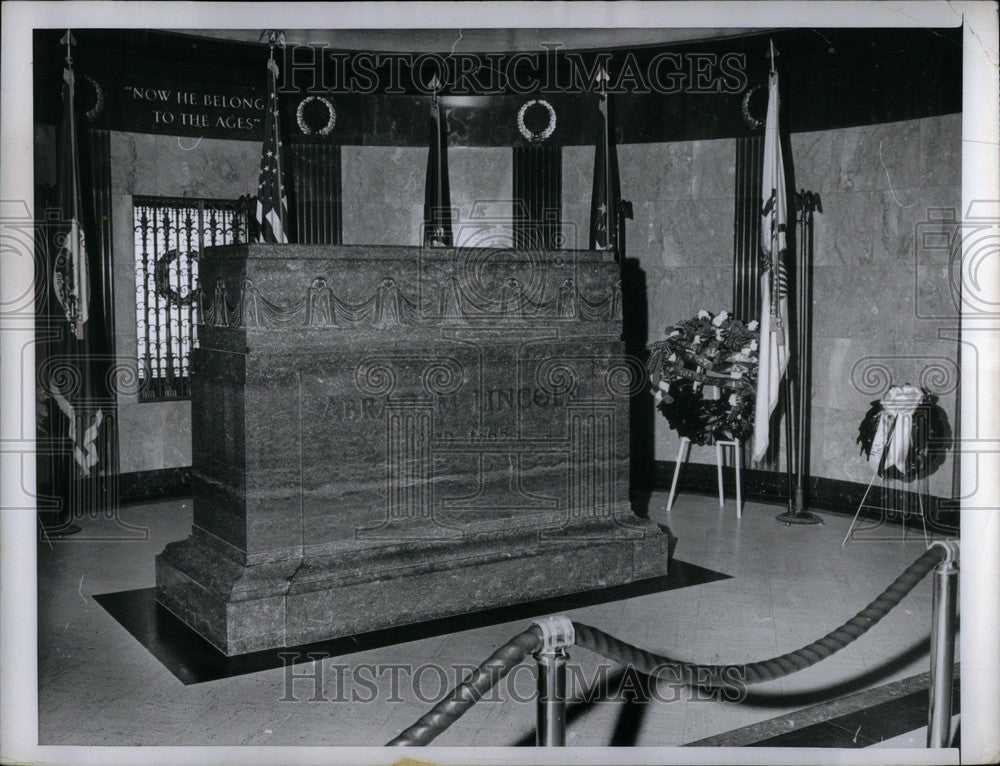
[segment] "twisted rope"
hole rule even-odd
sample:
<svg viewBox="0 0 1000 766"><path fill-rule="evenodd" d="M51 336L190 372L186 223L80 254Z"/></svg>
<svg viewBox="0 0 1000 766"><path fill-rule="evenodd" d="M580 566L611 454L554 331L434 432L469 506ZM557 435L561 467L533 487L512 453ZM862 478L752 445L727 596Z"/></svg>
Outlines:
<svg viewBox="0 0 1000 766"><path fill-rule="evenodd" d="M767 660L746 664L714 665L684 662L650 652L622 641L592 626L573 621L575 643L616 662L631 667L655 679L667 668L681 670L697 686L711 688L733 687L770 681L810 667L847 646L873 627L893 609L947 554L943 548L935 546L927 550L867 606L842 625L821 638L799 649ZM453 723L529 654L541 647L541 631L534 626L515 637L495 652L444 700L390 742L389 745L426 745Z"/></svg>
<svg viewBox="0 0 1000 766"><path fill-rule="evenodd" d="M655 677L667 667L684 671L698 686L712 688L761 683L783 677L812 666L847 646L874 626L892 610L937 564L945 555L943 549L935 547L927 550L872 602L848 621L823 637L799 649L767 660L746 664L713 665L684 662L650 652L624 642L592 626L574 622L576 644L624 665L631 666L642 673Z"/></svg>
<svg viewBox="0 0 1000 766"><path fill-rule="evenodd" d="M388 746L422 746L428 744L457 720L488 691L514 668L521 663L528 654L540 648L542 643L542 635L539 627L534 626L519 634L497 650L488 658L445 698L408 728L388 743Z"/></svg>

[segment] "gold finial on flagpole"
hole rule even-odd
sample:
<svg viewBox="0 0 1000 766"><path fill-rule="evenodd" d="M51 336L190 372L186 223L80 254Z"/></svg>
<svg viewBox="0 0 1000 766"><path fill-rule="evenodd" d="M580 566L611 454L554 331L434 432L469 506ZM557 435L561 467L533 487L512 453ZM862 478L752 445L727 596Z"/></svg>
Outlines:
<svg viewBox="0 0 1000 766"><path fill-rule="evenodd" d="M283 30L275 29L269 29L261 32L258 38L258 42L262 43L266 40L269 45L270 55L270 60L274 61L274 51L276 44L284 47L286 38Z"/></svg>
<svg viewBox="0 0 1000 766"><path fill-rule="evenodd" d="M66 62L68 65L72 65L72 46L76 44L75 39L72 34L71 29L67 28L66 33L60 41L60 43L65 44L66 48Z"/></svg>
<svg viewBox="0 0 1000 766"><path fill-rule="evenodd" d="M608 73L602 61L597 71L595 78L599 84L600 90L600 95L603 97L607 95L607 91L606 88L609 77Z"/></svg>
<svg viewBox="0 0 1000 766"><path fill-rule="evenodd" d="M432 105L437 103L438 93L442 86L440 81L436 73L432 75L432 79L429 84L432 90Z"/></svg>

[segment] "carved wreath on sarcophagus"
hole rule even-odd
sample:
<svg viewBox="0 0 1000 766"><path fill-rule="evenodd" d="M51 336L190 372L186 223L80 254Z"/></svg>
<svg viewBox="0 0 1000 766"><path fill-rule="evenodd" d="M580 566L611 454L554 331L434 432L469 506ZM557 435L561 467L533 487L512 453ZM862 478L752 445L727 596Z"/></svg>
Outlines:
<svg viewBox="0 0 1000 766"><path fill-rule="evenodd" d="M543 292L536 298L530 296L515 276L507 277L496 289L493 296L483 296L480 292L467 289L453 276L426 296L402 286L392 277L384 277L367 299L357 302L338 295L325 276L316 276L296 300L267 298L250 278L244 280L235 299L231 299L225 280L218 280L211 290L201 288L201 321L207 326L263 329L371 327L383 330L406 326L463 325L484 321L529 322L536 320L578 320L590 322L616 322L622 319L621 283L617 281L602 295L589 295L582 291L573 277L567 277L549 298Z"/></svg>

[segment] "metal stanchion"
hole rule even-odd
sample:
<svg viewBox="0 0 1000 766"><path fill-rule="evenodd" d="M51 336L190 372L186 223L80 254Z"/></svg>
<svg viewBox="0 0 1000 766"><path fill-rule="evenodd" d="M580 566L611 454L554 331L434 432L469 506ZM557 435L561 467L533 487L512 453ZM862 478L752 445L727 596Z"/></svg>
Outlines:
<svg viewBox="0 0 1000 766"><path fill-rule="evenodd" d="M959 550L957 541L935 541L931 547L940 546L945 550L945 558L935 567L933 576L932 629L930 651L931 659L927 743L928 748L950 747L955 641L954 632L956 613Z"/></svg>
<svg viewBox="0 0 1000 766"><path fill-rule="evenodd" d="M568 658L566 648L574 643L575 634L572 622L564 616L553 616L533 621L542 631L542 646L534 655L538 665L538 686L536 742L537 746L554 747L565 746L566 732L566 662Z"/></svg>

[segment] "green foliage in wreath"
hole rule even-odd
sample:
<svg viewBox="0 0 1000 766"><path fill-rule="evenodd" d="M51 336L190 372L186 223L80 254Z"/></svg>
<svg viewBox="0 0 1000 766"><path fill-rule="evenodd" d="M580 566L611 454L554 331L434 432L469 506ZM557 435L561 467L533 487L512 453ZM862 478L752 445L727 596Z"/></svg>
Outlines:
<svg viewBox="0 0 1000 766"><path fill-rule="evenodd" d="M723 311L717 315L702 309L695 317L666 328L666 338L650 345L650 378L659 408L675 431L698 445L710 445L722 440L746 440L752 432L755 406L758 357L757 321L747 325Z"/></svg>

